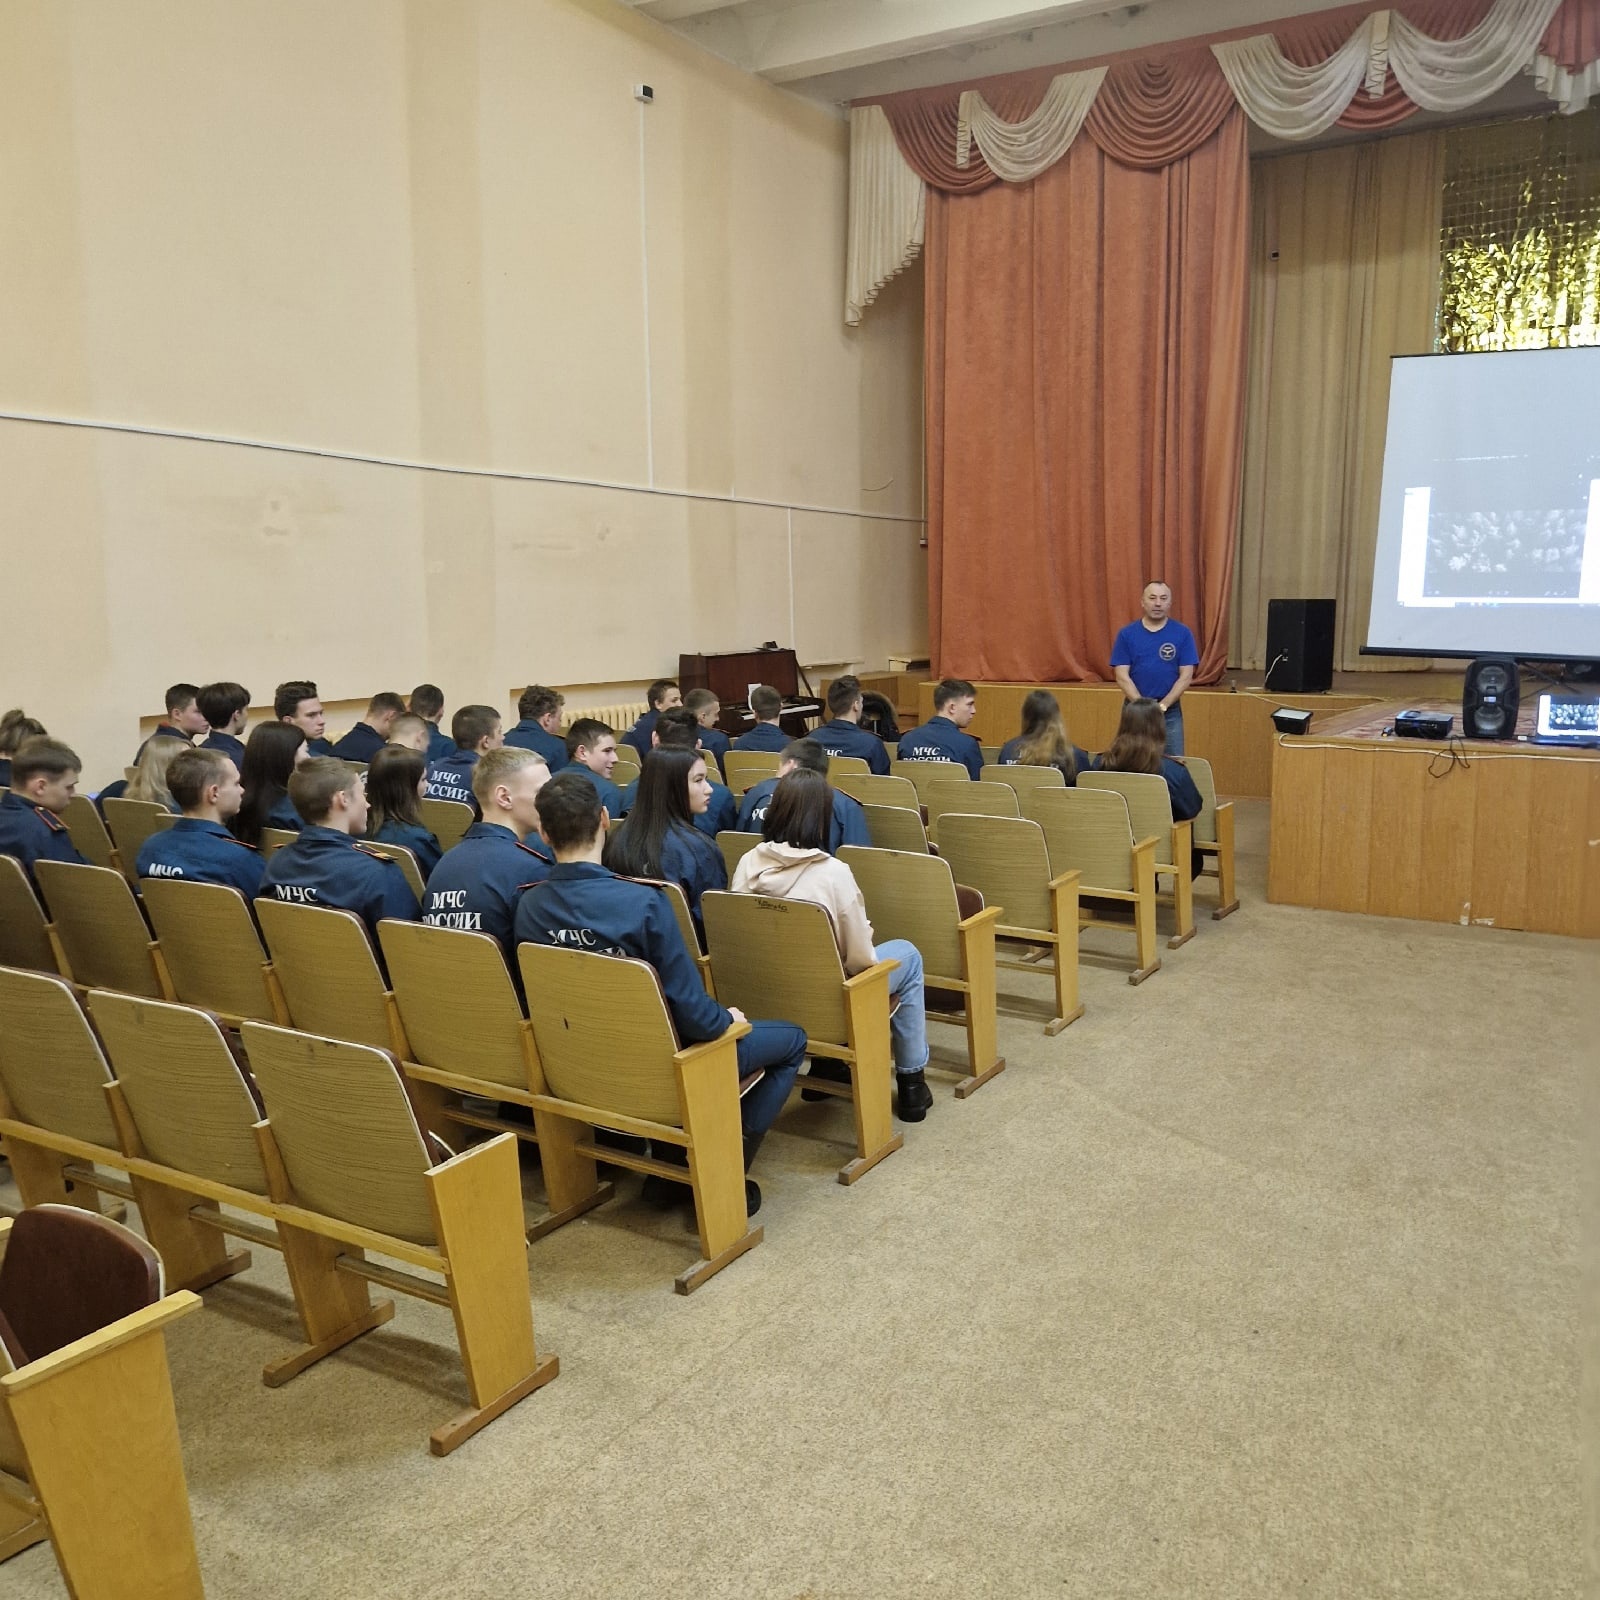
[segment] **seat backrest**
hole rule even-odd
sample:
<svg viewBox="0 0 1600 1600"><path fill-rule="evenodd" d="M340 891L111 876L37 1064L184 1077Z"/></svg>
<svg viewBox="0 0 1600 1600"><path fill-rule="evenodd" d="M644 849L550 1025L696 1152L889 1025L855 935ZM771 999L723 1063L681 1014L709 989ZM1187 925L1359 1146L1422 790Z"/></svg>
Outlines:
<svg viewBox="0 0 1600 1600"><path fill-rule="evenodd" d="M939 822L944 814L954 812L969 814L1015 817L1019 815L1017 792L1003 783L975 783L965 778L960 781L934 781L925 786L924 797L927 808L929 833L936 843L939 837Z"/></svg>
<svg viewBox="0 0 1600 1600"><path fill-rule="evenodd" d="M164 1288L161 1260L149 1244L131 1230L100 1215L72 1205L44 1204L26 1210L13 1221L0 1272L0 1322L8 1329L7 1354L15 1366L36 1361L163 1298Z"/></svg>
<svg viewBox="0 0 1600 1600"><path fill-rule="evenodd" d="M294 1028L387 1050L391 1041L384 982L360 918L348 911L259 898L254 904Z"/></svg>
<svg viewBox="0 0 1600 1600"><path fill-rule="evenodd" d="M49 939L44 911L18 860L12 856L0 855L0 965L52 973L59 971L54 951Z"/></svg>
<svg viewBox="0 0 1600 1600"><path fill-rule="evenodd" d="M986 764L981 770L981 781L1002 783L1009 786L1020 794L1036 787L1065 787L1065 777L1058 767L1051 766Z"/></svg>
<svg viewBox="0 0 1600 1600"><path fill-rule="evenodd" d="M421 903L426 894L426 887L415 854L407 847L370 838L363 838L362 843L367 849L400 863L408 885Z"/></svg>
<svg viewBox="0 0 1600 1600"><path fill-rule="evenodd" d="M867 776L871 774L871 767L865 758L829 753L827 777L831 783L835 783L839 778L851 776Z"/></svg>
<svg viewBox="0 0 1600 1600"><path fill-rule="evenodd" d="M1126 802L1131 826L1136 839L1156 837L1156 860L1158 864L1170 863L1173 820L1170 792L1164 777L1154 774L1094 771L1079 775L1079 787L1114 791L1122 795Z"/></svg>
<svg viewBox="0 0 1600 1600"><path fill-rule="evenodd" d="M153 998L163 997L151 952L152 937L126 880L111 868L41 860L35 863L36 877L76 983L89 987L103 987Z"/></svg>
<svg viewBox="0 0 1600 1600"><path fill-rule="evenodd" d="M267 1193L266 1175L253 1128L261 1113L236 1059L214 1019L201 1009L92 990L87 1003L149 1158L189 1174L258 1194Z"/></svg>
<svg viewBox="0 0 1600 1600"><path fill-rule="evenodd" d="M125 874L134 880L137 855L145 840L161 828L161 817L173 815L167 808L157 803L111 796L103 801L106 826L117 849Z"/></svg>
<svg viewBox="0 0 1600 1600"><path fill-rule="evenodd" d="M230 1018L275 1020L262 973L268 958L243 895L234 887L176 879L149 878L142 882L144 904L160 942L176 998L182 1004L202 1007Z"/></svg>
<svg viewBox="0 0 1600 1600"><path fill-rule="evenodd" d="M435 837L443 850L448 850L458 843L475 821L473 808L465 803L437 798L423 798L420 803L423 824Z"/></svg>
<svg viewBox="0 0 1600 1600"><path fill-rule="evenodd" d="M723 1004L743 1011L747 1017L783 1019L802 1027L811 1039L842 1047L849 1045L843 986L845 978L830 914L821 906L807 901L715 890L702 896L702 912L717 993Z"/></svg>
<svg viewBox="0 0 1600 1600"><path fill-rule="evenodd" d="M378 934L413 1060L423 1066L525 1090L531 1087L523 1039L526 1024L500 944L489 935L387 919L379 923Z"/></svg>
<svg viewBox="0 0 1600 1600"><path fill-rule="evenodd" d="M957 928L961 919L953 876L947 860L927 854L844 846L839 852L839 860L850 867L863 896L876 940L905 939L914 944L922 956L928 977L963 979L961 940Z"/></svg>
<svg viewBox="0 0 1600 1600"><path fill-rule="evenodd" d="M1134 890L1132 851L1135 840L1124 796L1108 788L1081 784L1073 789L1038 789L1026 798L1026 813L1043 827L1053 874L1074 870L1081 873L1080 893L1091 894L1095 888L1126 892Z"/></svg>
<svg viewBox="0 0 1600 1600"><path fill-rule="evenodd" d="M988 906L1001 908L999 926L1052 932L1052 908L1048 889L1052 864L1047 852L1043 832L1037 823L1023 818L950 813L943 819L939 848L956 881L980 891Z"/></svg>
<svg viewBox="0 0 1600 1600"><path fill-rule="evenodd" d="M375 1048L249 1022L241 1029L244 1045L290 1183L300 1204L323 1215L425 1245L436 1244L437 1236L425 1175L430 1165L426 1144L399 1074L390 1057Z"/></svg>
<svg viewBox="0 0 1600 1600"><path fill-rule="evenodd" d="M830 781L834 787L864 805L890 806L916 810L922 803L915 786L907 778L872 774L835 776L830 772Z"/></svg>
<svg viewBox="0 0 1600 1600"><path fill-rule="evenodd" d="M655 971L645 961L523 942L517 950L541 1066L550 1094L573 1102L673 1126L681 1125L682 1112L674 1064L678 1043Z"/></svg>
<svg viewBox="0 0 1600 1600"><path fill-rule="evenodd" d="M730 882L739 863L748 852L761 842L761 834L726 830L718 832L716 841L721 852Z"/></svg>
<svg viewBox="0 0 1600 1600"><path fill-rule="evenodd" d="M73 844L86 861L101 867L113 867L113 844L101 815L87 796L79 794L72 797L61 817Z"/></svg>
<svg viewBox="0 0 1600 1600"><path fill-rule="evenodd" d="M99 1044L69 985L58 977L0 967L0 1079L20 1121L108 1149L118 1148L117 1131L103 1087L113 1077Z"/></svg>
<svg viewBox="0 0 1600 1600"><path fill-rule="evenodd" d="M994 764L998 762L999 753L1003 746L994 744L980 743L980 753L985 764Z"/></svg>
<svg viewBox="0 0 1600 1600"><path fill-rule="evenodd" d="M681 886L677 882L666 880L640 880L653 883L665 893L671 905L680 933L691 956L697 956L702 953L700 936L693 919L687 898Z"/></svg>
<svg viewBox="0 0 1600 1600"><path fill-rule="evenodd" d="M922 804L927 805L929 785L937 782L971 780L966 768L959 763L924 760L906 760L892 759L891 764L891 775L906 778L915 785Z"/></svg>
<svg viewBox="0 0 1600 1600"><path fill-rule="evenodd" d="M277 850L293 843L299 835L293 830L266 827L261 830L261 852L264 860L270 858Z"/></svg>
<svg viewBox="0 0 1600 1600"><path fill-rule="evenodd" d="M727 786L737 796L742 796L750 786L767 778L776 776L781 757L779 752L757 751L743 751L730 749L723 758L723 767Z"/></svg>
<svg viewBox="0 0 1600 1600"><path fill-rule="evenodd" d="M912 807L884 806L864 803L863 812L868 834L874 848L900 851L928 853L928 841L920 810Z"/></svg>
<svg viewBox="0 0 1600 1600"><path fill-rule="evenodd" d="M619 741L617 745L617 761L611 779L619 787L623 787L640 773L642 764L639 754L632 746ZM617 769L622 769L620 776Z"/></svg>
<svg viewBox="0 0 1600 1600"><path fill-rule="evenodd" d="M1213 770L1209 760L1201 757L1189 756L1184 758L1184 764L1202 799L1202 809L1194 819L1192 837L1195 844L1217 844L1216 810L1218 801Z"/></svg>

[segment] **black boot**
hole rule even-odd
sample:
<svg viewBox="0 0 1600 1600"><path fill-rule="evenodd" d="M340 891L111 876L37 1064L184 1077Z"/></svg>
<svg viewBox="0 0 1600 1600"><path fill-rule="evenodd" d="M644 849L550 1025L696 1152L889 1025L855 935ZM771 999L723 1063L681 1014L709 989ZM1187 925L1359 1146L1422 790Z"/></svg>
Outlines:
<svg viewBox="0 0 1600 1600"><path fill-rule="evenodd" d="M747 1173L765 1137L764 1131L745 1135L743 1140L744 1168ZM752 1217L759 1212L763 1200L758 1184L747 1176L745 1180L745 1193L747 1212L747 1217Z"/></svg>
<svg viewBox="0 0 1600 1600"><path fill-rule="evenodd" d="M641 1199L650 1204L665 1207L674 1207L692 1199L692 1193L688 1186L688 1154L685 1147L664 1141L652 1141L650 1148L651 1154L657 1161L686 1169L682 1181L651 1173L645 1175L641 1191Z"/></svg>
<svg viewBox="0 0 1600 1600"><path fill-rule="evenodd" d="M919 1122L924 1120L933 1103L933 1096L925 1080L925 1073L920 1070L913 1073L897 1075L897 1114L902 1122Z"/></svg>

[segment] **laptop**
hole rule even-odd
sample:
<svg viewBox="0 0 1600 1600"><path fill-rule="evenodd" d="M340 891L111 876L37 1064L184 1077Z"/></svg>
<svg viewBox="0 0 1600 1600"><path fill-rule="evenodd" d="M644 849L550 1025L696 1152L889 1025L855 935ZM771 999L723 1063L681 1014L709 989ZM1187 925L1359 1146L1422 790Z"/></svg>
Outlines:
<svg viewBox="0 0 1600 1600"><path fill-rule="evenodd" d="M1531 742L1546 745L1583 747L1600 747L1600 698L1543 693L1538 696L1535 730Z"/></svg>

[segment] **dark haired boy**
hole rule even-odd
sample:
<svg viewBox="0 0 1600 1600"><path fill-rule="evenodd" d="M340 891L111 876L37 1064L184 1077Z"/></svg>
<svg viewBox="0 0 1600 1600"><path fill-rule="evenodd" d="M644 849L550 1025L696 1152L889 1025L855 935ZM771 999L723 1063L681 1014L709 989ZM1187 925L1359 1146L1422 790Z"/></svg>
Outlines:
<svg viewBox="0 0 1600 1600"><path fill-rule="evenodd" d="M72 842L62 815L73 798L82 764L68 745L37 735L20 746L12 757L11 788L0 797L0 854L16 857L31 885L35 886L34 863L42 859L78 864L87 864Z"/></svg>
<svg viewBox="0 0 1600 1600"><path fill-rule="evenodd" d="M510 746L528 749L540 755L552 776L568 764L566 745L559 731L560 717L565 698L553 689L536 684L524 689L518 701L519 722L505 734L505 743Z"/></svg>

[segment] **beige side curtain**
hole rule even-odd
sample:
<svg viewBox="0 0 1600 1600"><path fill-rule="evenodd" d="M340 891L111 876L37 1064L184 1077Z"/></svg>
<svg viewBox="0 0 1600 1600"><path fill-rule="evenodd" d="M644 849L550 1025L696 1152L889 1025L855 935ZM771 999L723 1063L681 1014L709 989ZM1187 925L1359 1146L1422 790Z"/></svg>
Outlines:
<svg viewBox="0 0 1600 1600"><path fill-rule="evenodd" d="M1338 603L1336 666L1341 670L1398 670L1429 665L1420 659L1361 657L1368 621L1392 356L1428 352L1434 341L1444 145L1442 133L1426 133L1322 151L1259 159L1252 171L1252 307L1243 489L1230 660L1246 669L1264 668L1268 599L1334 596Z"/></svg>
<svg viewBox="0 0 1600 1600"><path fill-rule="evenodd" d="M846 325L856 326L885 284L920 256L924 240L926 192L923 180L911 169L901 152L881 106L854 107L850 114L851 152L846 281Z"/></svg>

